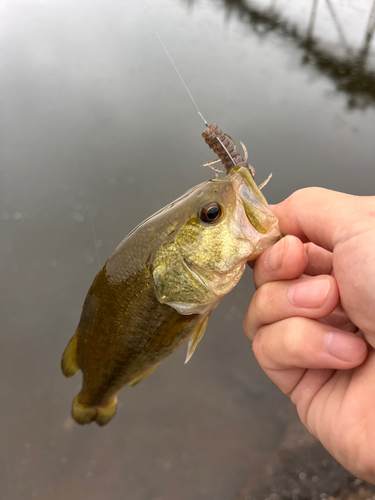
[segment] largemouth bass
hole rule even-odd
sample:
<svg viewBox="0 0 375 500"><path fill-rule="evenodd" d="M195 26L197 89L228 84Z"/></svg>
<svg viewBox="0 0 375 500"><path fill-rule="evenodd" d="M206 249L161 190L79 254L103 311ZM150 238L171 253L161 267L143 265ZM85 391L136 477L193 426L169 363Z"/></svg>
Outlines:
<svg viewBox="0 0 375 500"><path fill-rule="evenodd" d="M246 166L237 165L228 169L227 175L209 180L197 186L140 224L118 246L97 275L87 295L78 327L63 355L62 372L69 378L80 369L83 374L83 388L73 401L72 417L81 425L94 421L104 426L116 413L118 392L126 385L134 385L150 374L164 358L188 341L187 360L191 357L206 328L211 312L237 283L244 272L247 261L255 259L268 247L276 242L281 236L276 219Z"/></svg>

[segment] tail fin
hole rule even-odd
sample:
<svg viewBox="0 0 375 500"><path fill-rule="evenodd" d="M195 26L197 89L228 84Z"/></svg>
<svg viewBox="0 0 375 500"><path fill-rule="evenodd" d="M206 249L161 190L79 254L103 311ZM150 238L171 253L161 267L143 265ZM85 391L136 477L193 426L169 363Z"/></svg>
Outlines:
<svg viewBox="0 0 375 500"><path fill-rule="evenodd" d="M79 395L77 395L73 401L72 415L74 419L77 423L82 425L90 423L95 420L98 425L103 426L111 420L116 413L117 409L117 395L105 406L89 406L82 404L79 400Z"/></svg>
<svg viewBox="0 0 375 500"><path fill-rule="evenodd" d="M77 333L71 339L69 343L64 352L62 359L61 366L63 374L67 377L72 377L79 369L77 362Z"/></svg>

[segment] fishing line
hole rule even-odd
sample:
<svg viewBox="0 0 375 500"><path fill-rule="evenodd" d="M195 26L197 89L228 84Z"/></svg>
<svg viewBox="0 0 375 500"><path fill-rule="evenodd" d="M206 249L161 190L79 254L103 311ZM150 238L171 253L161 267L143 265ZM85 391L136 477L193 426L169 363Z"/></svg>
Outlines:
<svg viewBox="0 0 375 500"><path fill-rule="evenodd" d="M141 1L142 0L137 0L140 5L142 8L152 27L164 50L173 66L192 101L197 110L199 115L202 119L204 122L207 127L209 125L203 116L198 106L186 84L178 69L166 47L163 42L150 17Z"/></svg>
<svg viewBox="0 0 375 500"><path fill-rule="evenodd" d="M206 127L210 127L203 116L195 100L192 95L176 65L164 43L160 36L149 15L141 0L137 0L149 21L151 25L153 30L175 70L198 112L198 114L204 122ZM219 142L221 146L228 156L233 165L236 166L236 163L232 155L228 150L220 138L219 136L214 138ZM254 174L249 167L252 177Z"/></svg>
<svg viewBox="0 0 375 500"><path fill-rule="evenodd" d="M229 152L226 147L220 139L219 137L216 137L216 139L221 145L229 157L232 162L234 166L236 166L236 162L234 160L232 156Z"/></svg>

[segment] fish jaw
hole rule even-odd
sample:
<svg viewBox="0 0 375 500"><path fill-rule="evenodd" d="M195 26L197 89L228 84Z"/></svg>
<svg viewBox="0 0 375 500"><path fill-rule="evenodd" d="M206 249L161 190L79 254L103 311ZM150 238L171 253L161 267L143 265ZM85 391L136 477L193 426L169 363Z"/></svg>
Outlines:
<svg viewBox="0 0 375 500"><path fill-rule="evenodd" d="M236 207L233 213L233 224L237 226L243 234L245 238L251 242L251 251L247 260L254 260L265 250L270 246L276 243L283 236L278 225L278 220L271 210L265 198L254 181L249 171L243 167L237 167L232 169L228 176L231 177L237 200Z"/></svg>

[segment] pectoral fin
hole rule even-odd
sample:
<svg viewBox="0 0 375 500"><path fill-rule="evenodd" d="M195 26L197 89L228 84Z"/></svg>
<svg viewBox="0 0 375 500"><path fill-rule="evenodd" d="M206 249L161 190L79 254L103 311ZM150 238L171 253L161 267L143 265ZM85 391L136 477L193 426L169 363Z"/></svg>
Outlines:
<svg viewBox="0 0 375 500"><path fill-rule="evenodd" d="M205 317L201 323L199 324L197 328L192 335L189 340L188 345L187 355L185 360L185 364L187 363L192 356L199 342L202 338L204 334L207 327L210 316L210 313L205 316Z"/></svg>
<svg viewBox="0 0 375 500"><path fill-rule="evenodd" d="M129 384L129 386L133 387L134 386L143 380L147 377L158 367L160 363L159 363L152 367L148 370L144 372L139 376L133 379Z"/></svg>

